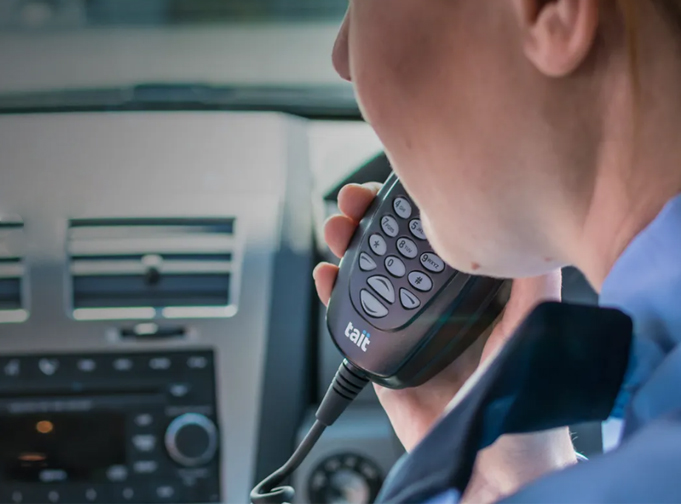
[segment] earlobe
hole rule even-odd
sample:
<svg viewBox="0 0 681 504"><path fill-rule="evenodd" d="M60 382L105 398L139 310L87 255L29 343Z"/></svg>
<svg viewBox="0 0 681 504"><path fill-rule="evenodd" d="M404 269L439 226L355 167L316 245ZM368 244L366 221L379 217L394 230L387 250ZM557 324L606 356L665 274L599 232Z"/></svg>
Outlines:
<svg viewBox="0 0 681 504"><path fill-rule="evenodd" d="M599 23L599 0L520 0L524 9L523 21L524 45L525 54L539 71L550 77L563 77L576 71L586 59L594 44Z"/></svg>

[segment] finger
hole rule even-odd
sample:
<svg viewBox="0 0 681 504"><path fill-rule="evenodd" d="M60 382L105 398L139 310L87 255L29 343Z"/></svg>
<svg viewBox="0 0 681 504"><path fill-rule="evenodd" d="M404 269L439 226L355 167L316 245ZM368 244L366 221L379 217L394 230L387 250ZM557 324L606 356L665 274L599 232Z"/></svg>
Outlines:
<svg viewBox="0 0 681 504"><path fill-rule="evenodd" d="M313 270L313 275L318 295L322 303L326 306L328 305L338 272L338 267L328 263L321 263Z"/></svg>
<svg viewBox="0 0 681 504"><path fill-rule="evenodd" d="M324 238L331 251L339 258L343 257L350 241L357 227L357 223L352 220L348 217L343 215L335 215L328 219L324 226Z"/></svg>
<svg viewBox="0 0 681 504"><path fill-rule="evenodd" d="M368 183L363 185L355 184L349 184L343 187L340 192L338 198L338 205L341 212L357 223L361 220L383 184L377 183Z"/></svg>

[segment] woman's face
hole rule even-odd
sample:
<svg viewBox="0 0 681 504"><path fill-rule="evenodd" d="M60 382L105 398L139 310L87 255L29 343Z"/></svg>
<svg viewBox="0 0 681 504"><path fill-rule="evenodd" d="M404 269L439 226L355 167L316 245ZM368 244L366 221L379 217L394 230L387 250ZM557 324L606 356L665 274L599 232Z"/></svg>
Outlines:
<svg viewBox="0 0 681 504"><path fill-rule="evenodd" d="M560 170L570 148L554 134L552 117L565 111L554 103L547 80L526 58L517 1L443 0L352 0L334 51L334 63L340 75L353 82L363 114L384 143L394 168L422 212L424 227L434 248L451 266L464 271L503 277L519 277L542 273L563 262L546 233L559 218L557 204L562 199L559 189L566 176Z"/></svg>

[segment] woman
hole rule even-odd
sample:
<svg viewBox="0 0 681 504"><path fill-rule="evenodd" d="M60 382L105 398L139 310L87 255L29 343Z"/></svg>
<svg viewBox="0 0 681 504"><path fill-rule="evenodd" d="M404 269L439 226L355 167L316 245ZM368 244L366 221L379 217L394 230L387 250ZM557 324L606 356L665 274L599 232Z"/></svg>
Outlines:
<svg viewBox="0 0 681 504"><path fill-rule="evenodd" d="M560 266L577 266L601 295L601 303L617 307L634 317L636 346L650 348L646 358L637 358L635 393L629 404L625 445L638 437L652 436L651 446L642 451L655 476L645 474L624 448L599 460L577 465L567 428L533 434L504 436L478 455L473 476L462 501L491 502L513 494L542 475L568 467L565 478L606 467L597 480L606 486L610 474L617 474L618 495L609 487L597 494L558 494L559 481L548 479L537 499L606 502L610 499L681 501L681 485L666 477L681 468L681 446L655 442L660 417L681 411L681 356L675 347L681 335L681 173L681 0L352 0L334 50L333 61L339 75L353 83L364 116L381 137L397 175L420 208L426 234L435 249L451 266L470 273L516 279L507 312L486 341L481 341L443 373L418 389L399 391L376 389L397 433L408 452L420 443L481 360L504 344L524 317L541 301L560 298ZM379 185L347 186L338 198L342 215L331 218L325 227L329 248L341 257L357 224L376 193ZM328 301L338 269L323 263L313 273L321 300ZM636 476L651 493L641 495L625 491ZM433 502L456 502L457 495L439 495ZM681 440L681 419L670 428ZM648 406L637 410L637 393Z"/></svg>

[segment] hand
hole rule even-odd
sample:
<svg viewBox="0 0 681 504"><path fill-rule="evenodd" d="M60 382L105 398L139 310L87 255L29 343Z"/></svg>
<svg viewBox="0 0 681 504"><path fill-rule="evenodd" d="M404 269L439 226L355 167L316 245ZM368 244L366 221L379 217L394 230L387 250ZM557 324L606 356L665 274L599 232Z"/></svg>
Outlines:
<svg viewBox="0 0 681 504"><path fill-rule="evenodd" d="M404 390L393 390L375 386L379 400L386 411L397 435L407 451L413 449L426 435L452 399L481 362L501 347L528 313L539 303L550 300L560 300L561 277L559 271L542 277L514 280L510 301L498 323L446 369L426 383L418 387ZM522 485L545 473L576 462L568 430L561 429L544 433L524 435L503 436L496 443L479 454L473 476L464 499L478 502L495 500L514 491ZM347 185L339 194L338 202L341 214L330 218L325 225L325 240L335 256L342 257L357 226L380 188L380 184L371 183L363 185ZM339 267L323 262L313 272L319 297L324 304L328 303Z"/></svg>

